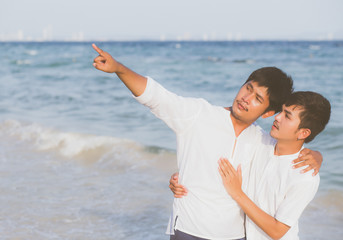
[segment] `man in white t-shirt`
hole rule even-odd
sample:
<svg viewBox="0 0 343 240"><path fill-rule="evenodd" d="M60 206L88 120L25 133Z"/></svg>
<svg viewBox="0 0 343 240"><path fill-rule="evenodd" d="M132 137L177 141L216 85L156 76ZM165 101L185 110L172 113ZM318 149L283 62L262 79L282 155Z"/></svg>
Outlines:
<svg viewBox="0 0 343 240"><path fill-rule="evenodd" d="M153 114L162 120L175 132L177 139L177 162L180 174L180 183L188 187L188 197L174 200L173 209L169 224L168 234L172 235L171 239L213 239L218 240L241 239L245 237L244 224L244 214L237 204L226 192L217 168L217 160L223 156L231 159L234 166L244 165L243 176L248 176L251 160L263 136L263 130L253 122L258 118L271 116L280 109L282 104L292 91L292 79L279 69L272 67L262 68L253 72L239 91L230 109L212 105L202 98L188 98L182 97L168 91L151 78L139 75L115 60L112 56L93 45L93 47L100 55L94 59L94 67L102 71L116 74L140 103L150 108ZM303 152L303 160L314 164L311 168L319 169L322 160L320 153L308 150ZM243 185L248 184L243 181Z"/></svg>
<svg viewBox="0 0 343 240"><path fill-rule="evenodd" d="M246 223L246 234L247 240L281 239L298 240L298 219L305 208L314 197L317 191L319 183L319 174L314 177L309 173L303 174L290 168L292 160L295 159L303 147L303 144L311 141L324 129L330 118L331 108L329 101L319 94L312 92L294 92L285 103L281 112L277 115L270 131L270 136L265 136L265 144L256 151L250 172L248 187L244 193L242 189L242 183L241 166L236 170L226 158L219 161L219 170L226 190L245 212L247 216Z"/></svg>

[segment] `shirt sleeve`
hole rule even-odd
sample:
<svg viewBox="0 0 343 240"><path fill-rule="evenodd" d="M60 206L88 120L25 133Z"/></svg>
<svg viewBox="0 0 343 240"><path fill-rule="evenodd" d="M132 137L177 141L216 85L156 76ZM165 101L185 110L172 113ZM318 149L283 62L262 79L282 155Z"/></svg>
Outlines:
<svg viewBox="0 0 343 240"><path fill-rule="evenodd" d="M179 96L167 90L158 83L151 78L147 76L147 85L145 91L141 95L137 97L133 96L138 102L148 107L155 116L159 118L167 124L173 131L177 133L181 133L191 126L199 115L203 105L206 101L202 99L198 98L188 98Z"/></svg>
<svg viewBox="0 0 343 240"><path fill-rule="evenodd" d="M318 175L314 177L309 176L314 179L305 181L294 183L287 192L285 197L279 206L276 213L275 218L279 221L291 227L297 222L300 216L306 207L314 197L318 189L319 183L319 177Z"/></svg>

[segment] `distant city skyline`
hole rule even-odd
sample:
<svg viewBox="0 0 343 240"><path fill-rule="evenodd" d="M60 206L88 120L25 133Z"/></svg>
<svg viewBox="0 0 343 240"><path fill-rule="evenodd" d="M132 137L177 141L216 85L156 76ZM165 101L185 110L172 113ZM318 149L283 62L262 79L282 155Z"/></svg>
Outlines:
<svg viewBox="0 0 343 240"><path fill-rule="evenodd" d="M0 41L52 41L57 41L55 40L64 41L86 41L84 34L82 31L75 32L73 33L69 36L65 38L55 38L53 32L53 28L51 25L44 28L42 30L41 36L31 37L33 36L27 35L26 35L24 31L20 28L17 32L6 34L0 34Z"/></svg>
<svg viewBox="0 0 343 240"><path fill-rule="evenodd" d="M51 25L42 29L41 36L31 37L33 36L28 35L21 29L16 32L7 34L0 34L0 42L13 41L33 42L48 41L73 41L77 42L90 41L126 41L143 40L166 41L242 41L275 40L287 40L291 41L300 40L325 41L339 40L343 40L343 38L335 38L334 34L332 33L314 35L306 37L298 38L300 37L276 38L261 38L245 37L241 32L235 33L223 33L219 34L213 33L205 33L201 35L194 36L187 32L182 35L169 36L163 35L151 37L141 37L143 38L135 37L127 38L123 37L115 38L98 38L94 37L92 38L88 38L83 31L78 31L74 32L69 36L65 36L64 38L58 37L54 37L53 28Z"/></svg>
<svg viewBox="0 0 343 240"><path fill-rule="evenodd" d="M0 41L103 41L146 40L173 41L218 41L263 40L343 40L343 0L304 0L300 1L294 0L285 1L277 0L242 0L223 0L201 1L192 0L182 1L164 2L157 0L147 0L143 1L133 0L120 1L112 0L102 0L99 4L89 0L52 0L48 1L44 0L4 0L0 5Z"/></svg>

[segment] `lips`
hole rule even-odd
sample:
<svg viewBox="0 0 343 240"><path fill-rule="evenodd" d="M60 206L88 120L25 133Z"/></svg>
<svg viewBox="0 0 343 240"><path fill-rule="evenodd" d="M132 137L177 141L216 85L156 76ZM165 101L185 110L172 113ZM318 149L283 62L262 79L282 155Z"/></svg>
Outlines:
<svg viewBox="0 0 343 240"><path fill-rule="evenodd" d="M237 101L238 108L241 110L243 110L247 112L248 111L247 107L242 104L242 101Z"/></svg>
<svg viewBox="0 0 343 240"><path fill-rule="evenodd" d="M274 121L273 123L273 127L278 130L279 128L277 121Z"/></svg>

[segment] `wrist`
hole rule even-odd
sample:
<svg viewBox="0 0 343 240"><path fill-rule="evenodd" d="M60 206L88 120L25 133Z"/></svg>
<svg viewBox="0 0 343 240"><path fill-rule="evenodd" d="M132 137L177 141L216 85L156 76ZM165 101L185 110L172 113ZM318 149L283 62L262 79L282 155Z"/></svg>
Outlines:
<svg viewBox="0 0 343 240"><path fill-rule="evenodd" d="M116 62L116 66L114 72L114 73L119 74L123 74L125 72L126 68L124 65L119 62Z"/></svg>
<svg viewBox="0 0 343 240"><path fill-rule="evenodd" d="M237 202L238 202L243 199L245 195L243 191L240 189L240 190L236 192L238 193L236 193L231 197Z"/></svg>

